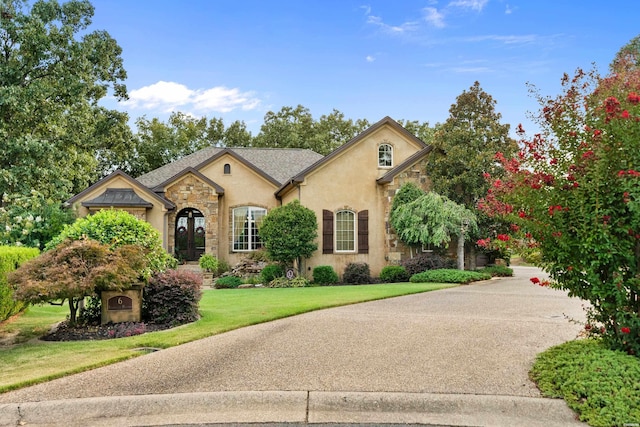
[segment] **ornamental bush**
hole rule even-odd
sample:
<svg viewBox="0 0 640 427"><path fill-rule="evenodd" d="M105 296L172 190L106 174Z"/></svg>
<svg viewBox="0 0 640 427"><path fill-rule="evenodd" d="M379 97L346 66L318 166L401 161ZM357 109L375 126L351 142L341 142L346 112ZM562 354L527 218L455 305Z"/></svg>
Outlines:
<svg viewBox="0 0 640 427"><path fill-rule="evenodd" d="M218 260L216 257L210 254L203 254L199 259L199 267L204 270L211 273L217 273L219 265Z"/></svg>
<svg viewBox="0 0 640 427"><path fill-rule="evenodd" d="M225 276L218 278L215 282L214 287L218 289L231 289L236 288L244 282L239 277L230 275L231 276Z"/></svg>
<svg viewBox="0 0 640 427"><path fill-rule="evenodd" d="M343 276L343 282L347 284L366 284L371 283L370 269L368 263L349 263L346 267Z"/></svg>
<svg viewBox="0 0 640 427"><path fill-rule="evenodd" d="M380 280L387 283L400 282L406 282L410 277L405 267L397 265L393 265L391 266L385 266L382 270L380 274Z"/></svg>
<svg viewBox="0 0 640 427"><path fill-rule="evenodd" d="M262 282L266 284L270 282L279 277L284 277L284 271L283 267L279 264L270 264L265 266L261 272L261 276Z"/></svg>
<svg viewBox="0 0 640 427"><path fill-rule="evenodd" d="M327 265L323 266L318 266L313 269L313 283L317 285L328 285L335 284L339 282L339 277L335 270L334 270L332 266Z"/></svg>
<svg viewBox="0 0 640 427"><path fill-rule="evenodd" d="M187 271L168 270L161 273L157 273L152 276L144 290L143 301L143 318L147 323L166 324L173 326L196 321L199 317L198 305L202 295L202 276L193 272Z"/></svg>
<svg viewBox="0 0 640 427"><path fill-rule="evenodd" d="M162 241L157 231L148 222L141 220L123 210L102 210L92 215L78 219L72 224L65 227L62 232L50 241L45 248L45 252L53 249L66 240L74 241L84 239L91 239L109 245L112 249L124 245L137 245L147 249L148 269L143 273L148 278L154 272L163 271L170 267L175 265L175 259L168 254L162 247Z"/></svg>
<svg viewBox="0 0 640 427"><path fill-rule="evenodd" d="M11 272L24 262L39 255L39 250L35 248L0 246L0 323L17 313L23 310L26 306L26 302L14 300L14 292L7 282L7 273Z"/></svg>
<svg viewBox="0 0 640 427"><path fill-rule="evenodd" d="M401 265L405 268L410 276L419 273L432 269L455 268L456 264L456 261L450 258L434 253L424 253L409 259L402 261Z"/></svg>
<svg viewBox="0 0 640 427"><path fill-rule="evenodd" d="M452 269L439 269L437 270L431 270L416 274L410 277L410 282L415 283L425 283L429 282L434 283L455 283L466 284L474 281L487 280L491 278L491 274L471 271Z"/></svg>
<svg viewBox="0 0 640 427"><path fill-rule="evenodd" d="M279 277L269 282L268 287L273 288L288 288L301 287L305 287L309 286L309 282L305 277L299 276L292 279L288 279L285 277Z"/></svg>
<svg viewBox="0 0 640 427"><path fill-rule="evenodd" d="M569 296L576 296L589 302L587 332L603 336L609 347L640 355L640 162L640 70L638 66L640 37L618 52L611 75L603 79L594 71L587 73L580 70L571 78L566 74L562 81L563 91L556 99L538 97L543 107L538 119L544 132L528 137L520 126L520 153L514 158L507 158L499 152L495 156L507 173L500 180L487 176L492 188L478 206L489 214L501 217L512 223L510 237L502 241L517 248L518 252L539 250L541 257L539 264L551 276L549 281L535 278L534 283L569 291ZM482 242L488 247L496 241L495 236L488 236Z"/></svg>

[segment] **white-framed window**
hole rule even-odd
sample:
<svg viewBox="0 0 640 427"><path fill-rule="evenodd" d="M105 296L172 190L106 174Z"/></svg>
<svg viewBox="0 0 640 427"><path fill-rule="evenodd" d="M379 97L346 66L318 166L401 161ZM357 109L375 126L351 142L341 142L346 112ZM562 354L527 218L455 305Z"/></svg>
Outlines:
<svg viewBox="0 0 640 427"><path fill-rule="evenodd" d="M378 152L378 167L393 167L393 147L389 144L384 143L379 145Z"/></svg>
<svg viewBox="0 0 640 427"><path fill-rule="evenodd" d="M335 244L336 252L355 252L355 241L356 233L355 221L356 217L354 212L349 210L342 210L335 213Z"/></svg>
<svg viewBox="0 0 640 427"><path fill-rule="evenodd" d="M233 209L232 214L233 219L232 223L233 251L252 251L263 248L263 244L258 233L259 227L267 213L267 210L263 208L250 206L244 206Z"/></svg>

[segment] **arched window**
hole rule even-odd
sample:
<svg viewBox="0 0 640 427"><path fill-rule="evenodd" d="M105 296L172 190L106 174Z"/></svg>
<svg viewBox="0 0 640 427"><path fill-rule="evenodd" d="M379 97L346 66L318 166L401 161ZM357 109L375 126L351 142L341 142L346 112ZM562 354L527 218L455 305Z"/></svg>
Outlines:
<svg viewBox="0 0 640 427"><path fill-rule="evenodd" d="M389 144L380 144L378 151L378 163L379 167L392 167L393 163L393 147Z"/></svg>
<svg viewBox="0 0 640 427"><path fill-rule="evenodd" d="M355 252L355 216L354 212L347 210L342 210L337 212L336 213L335 220L336 252Z"/></svg>
<svg viewBox="0 0 640 427"><path fill-rule="evenodd" d="M226 163L228 164L224 164L223 171L225 175L231 174L231 168L230 164Z"/></svg>
<svg viewBox="0 0 640 427"><path fill-rule="evenodd" d="M251 251L259 249L263 247L262 242L258 233L258 229L264 217L267 213L266 209L257 207L246 206L233 209L232 213L233 217L232 233L233 239L233 251Z"/></svg>

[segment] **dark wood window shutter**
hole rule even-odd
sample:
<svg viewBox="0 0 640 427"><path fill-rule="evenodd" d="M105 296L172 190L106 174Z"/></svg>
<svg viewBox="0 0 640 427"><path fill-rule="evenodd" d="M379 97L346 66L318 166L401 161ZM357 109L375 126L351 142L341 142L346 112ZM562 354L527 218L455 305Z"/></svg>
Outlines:
<svg viewBox="0 0 640 427"><path fill-rule="evenodd" d="M368 210L358 212L358 253L363 254L369 254L369 248L368 215Z"/></svg>
<svg viewBox="0 0 640 427"><path fill-rule="evenodd" d="M333 212L328 210L323 210L323 215L322 238L322 254L333 254L333 241L334 227Z"/></svg>

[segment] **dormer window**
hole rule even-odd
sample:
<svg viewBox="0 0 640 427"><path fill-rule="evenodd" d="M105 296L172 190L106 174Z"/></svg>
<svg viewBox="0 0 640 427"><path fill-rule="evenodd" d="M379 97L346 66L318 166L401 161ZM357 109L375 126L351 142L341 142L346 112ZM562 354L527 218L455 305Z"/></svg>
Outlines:
<svg viewBox="0 0 640 427"><path fill-rule="evenodd" d="M393 163L393 147L389 144L380 144L378 151L378 167L392 167Z"/></svg>

